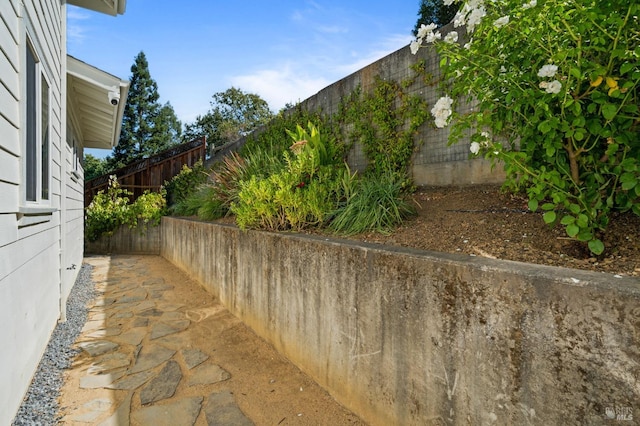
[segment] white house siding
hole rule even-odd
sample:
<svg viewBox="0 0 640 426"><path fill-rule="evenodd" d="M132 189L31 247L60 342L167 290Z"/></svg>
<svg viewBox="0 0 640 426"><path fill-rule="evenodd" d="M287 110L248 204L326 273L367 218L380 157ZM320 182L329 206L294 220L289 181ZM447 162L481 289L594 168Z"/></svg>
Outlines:
<svg viewBox="0 0 640 426"><path fill-rule="evenodd" d="M66 45L64 35L66 8L60 0L0 0L0 325L0 424L10 424L24 395L51 333L60 315L61 299L65 299L78 271L82 258L82 249L75 248L72 254L62 254L63 239L71 235L77 241L78 227L77 213L62 208L64 187L68 198L76 195L66 188L77 188L78 182L66 182L71 178L62 172L67 160L64 86L66 79ZM50 87L50 196L49 211L41 216L33 216L31 211L24 210L22 181L26 114L22 101L26 97L24 68L27 37L32 41ZM72 221L63 235L61 221ZM66 270L68 260L77 265L75 270Z"/></svg>
<svg viewBox="0 0 640 426"><path fill-rule="evenodd" d="M68 295L74 283L83 260L84 228L84 173L80 163L83 152L77 133L73 128L67 127L67 139L63 151L63 171L65 184L62 191L64 199L62 212L63 218L61 234L63 234L61 258L62 272L62 284L61 313L64 318L64 309Z"/></svg>

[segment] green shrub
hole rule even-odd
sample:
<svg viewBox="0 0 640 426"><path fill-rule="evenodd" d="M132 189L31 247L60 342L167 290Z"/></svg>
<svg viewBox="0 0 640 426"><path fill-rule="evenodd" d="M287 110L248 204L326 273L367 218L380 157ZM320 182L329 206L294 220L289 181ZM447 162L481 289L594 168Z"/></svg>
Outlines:
<svg viewBox="0 0 640 426"><path fill-rule="evenodd" d="M110 176L107 190L98 192L86 210L85 225L85 237L90 241L96 241L101 235L110 234L122 224L128 221L129 200L130 192L123 189L119 185L115 176Z"/></svg>
<svg viewBox="0 0 640 426"><path fill-rule="evenodd" d="M173 206L184 201L194 193L199 186L207 182L209 176L204 167L202 160L198 160L191 168L185 164L179 174L175 176L167 182L165 182L166 196L169 206Z"/></svg>
<svg viewBox="0 0 640 426"><path fill-rule="evenodd" d="M110 176L109 185L106 191L99 191L87 208L85 214L85 238L89 241L95 241L103 235L112 235L117 228L124 225L134 228L138 225L138 220L154 225L158 225L162 216L166 210L166 202L163 193L146 192L133 203L129 202L132 193L121 188L115 176Z"/></svg>
<svg viewBox="0 0 640 426"><path fill-rule="evenodd" d="M131 206L129 215L131 216L130 222L135 221L142 220L143 223L155 226L159 225L162 217L166 214L166 199L164 189L161 193L153 192L147 190L140 196L136 200Z"/></svg>
<svg viewBox="0 0 640 426"><path fill-rule="evenodd" d="M315 178L311 179L306 175L288 170L272 175L265 179L260 179L254 176L247 181L242 181L238 202L234 203L231 208L236 217L236 222L241 229L256 228L271 230L299 230L322 224L330 212L336 207L331 198L328 182L331 178L331 170L325 169L314 174Z"/></svg>
<svg viewBox="0 0 640 426"><path fill-rule="evenodd" d="M321 137L316 127L309 123L307 130L297 126L297 132L288 132L295 142L290 148L292 153L286 152L283 155L285 167L281 170L264 177L253 175L247 180L241 181L237 201L231 204L231 210L236 216L237 225L241 228L259 228L271 230L302 229L323 224L332 211L336 208L337 197L333 190L336 186L336 166L327 143Z"/></svg>

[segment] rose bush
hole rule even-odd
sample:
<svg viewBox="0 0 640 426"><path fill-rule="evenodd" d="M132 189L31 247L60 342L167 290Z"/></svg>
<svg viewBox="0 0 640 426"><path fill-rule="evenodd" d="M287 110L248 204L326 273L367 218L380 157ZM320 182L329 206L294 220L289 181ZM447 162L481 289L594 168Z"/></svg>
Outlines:
<svg viewBox="0 0 640 426"><path fill-rule="evenodd" d="M522 0L467 0L453 20L453 30L444 35L432 25L423 26L410 46L413 52L433 42L441 57L442 89L446 94L432 109L436 127L451 126L451 142L472 131L471 152L504 164L507 175L506 186L514 190L527 190L530 210L543 209L545 222L554 225L560 222L570 237L587 243L592 253L601 254L605 248L600 238L607 227L611 211L631 211L640 216L640 23L638 18L640 4L623 0L532 0L523 4ZM468 113L456 114L456 105L471 100L476 103Z"/></svg>

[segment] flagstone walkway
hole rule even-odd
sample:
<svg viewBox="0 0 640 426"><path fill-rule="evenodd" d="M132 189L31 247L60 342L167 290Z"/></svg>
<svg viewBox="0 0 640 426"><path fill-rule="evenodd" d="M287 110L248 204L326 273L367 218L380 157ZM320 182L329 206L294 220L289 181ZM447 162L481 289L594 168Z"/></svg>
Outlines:
<svg viewBox="0 0 640 426"><path fill-rule="evenodd" d="M63 417L60 424L79 425L258 425L362 425L362 420L338 404L313 381L285 359L232 315L196 282L159 256L97 256L84 259L93 266L92 278L96 286L97 296L90 306L87 322L76 344L83 350L75 359L71 369L67 371L59 402Z"/></svg>

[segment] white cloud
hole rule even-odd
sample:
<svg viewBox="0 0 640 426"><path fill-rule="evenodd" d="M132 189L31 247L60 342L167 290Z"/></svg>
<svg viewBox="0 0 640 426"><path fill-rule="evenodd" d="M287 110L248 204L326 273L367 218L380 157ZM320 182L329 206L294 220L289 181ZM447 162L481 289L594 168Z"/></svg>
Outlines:
<svg viewBox="0 0 640 426"><path fill-rule="evenodd" d="M86 29L81 23L81 21L85 21L90 19L91 15L87 13L82 9L72 6L68 6L67 11L67 40L72 43L81 43L85 37Z"/></svg>
<svg viewBox="0 0 640 426"><path fill-rule="evenodd" d="M270 65L246 74L233 76L230 80L232 85L241 89L246 92L255 93L267 101L272 109L277 111L288 103L296 103L304 100L344 77L363 68L410 43L412 36L394 35L378 41L374 50L366 52L353 51L351 55L341 55L337 57L335 52L319 49L309 49L313 54L308 53L295 60L283 58L282 65Z"/></svg>
<svg viewBox="0 0 640 426"><path fill-rule="evenodd" d="M262 98L267 101L272 110L278 111L288 103L294 104L307 98L315 94L322 89L332 83L325 78L312 76L305 72L293 68L290 63L279 69L268 69L258 70L250 74L236 76L231 79L232 84L246 92L258 94Z"/></svg>

